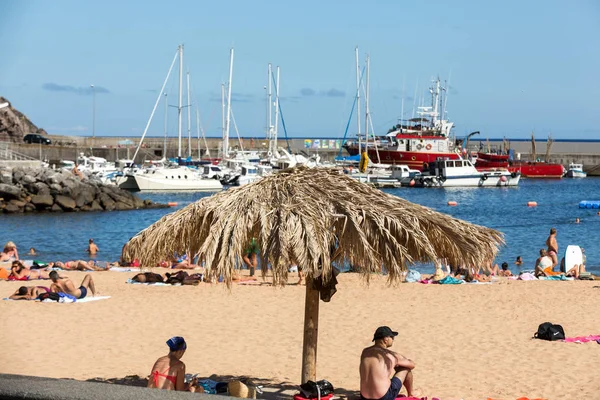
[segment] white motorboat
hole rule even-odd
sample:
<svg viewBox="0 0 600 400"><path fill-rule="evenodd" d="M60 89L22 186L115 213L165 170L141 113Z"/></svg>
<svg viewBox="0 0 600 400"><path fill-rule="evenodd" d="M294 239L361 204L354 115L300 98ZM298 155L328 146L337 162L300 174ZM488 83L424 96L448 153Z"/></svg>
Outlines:
<svg viewBox="0 0 600 400"><path fill-rule="evenodd" d="M587 173L583 171L583 166L582 164L570 163L569 166L568 170L566 174L566 177L573 178L585 178L587 175Z"/></svg>
<svg viewBox="0 0 600 400"><path fill-rule="evenodd" d="M222 190L222 185L219 180L213 179L205 179L195 171L189 168L183 167L178 167L174 168L166 168L148 169L141 173L134 174L133 176L140 191L218 191Z"/></svg>
<svg viewBox="0 0 600 400"><path fill-rule="evenodd" d="M517 186L521 176L519 172L511 172L507 169L500 168L478 171L470 161L465 159L453 160L445 158L436 160L434 163L430 164L427 170L411 179L411 182L414 178L414 186L423 187L496 187Z"/></svg>

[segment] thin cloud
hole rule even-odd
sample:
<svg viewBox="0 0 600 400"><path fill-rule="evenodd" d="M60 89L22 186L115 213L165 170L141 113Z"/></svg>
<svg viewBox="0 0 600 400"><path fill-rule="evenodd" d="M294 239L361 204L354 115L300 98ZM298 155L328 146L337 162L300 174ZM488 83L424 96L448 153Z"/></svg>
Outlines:
<svg viewBox="0 0 600 400"><path fill-rule="evenodd" d="M54 92L62 92L73 93L79 95L91 95L95 92L96 94L100 94L111 93L108 89L100 86L96 86L93 88L89 86L83 87L77 87L69 85L63 85L55 83L46 83L42 85L43 90Z"/></svg>
<svg viewBox="0 0 600 400"><path fill-rule="evenodd" d="M456 87L449 85L449 93L453 95L458 95L459 93L459 92L456 88Z"/></svg>
<svg viewBox="0 0 600 400"><path fill-rule="evenodd" d="M302 96L306 96L306 97L310 96L314 96L316 93L316 91L310 88L302 88L300 92Z"/></svg>
<svg viewBox="0 0 600 400"><path fill-rule="evenodd" d="M254 95L252 94L239 93L233 92L231 96L231 102L234 103L249 103L254 101ZM219 94L218 94L214 92L210 92L209 95L210 95L209 100L211 102L218 102L220 103L222 101L220 92Z"/></svg>
<svg viewBox="0 0 600 400"><path fill-rule="evenodd" d="M334 88L332 88L329 90L321 93L325 96L328 97L343 97L345 96L345 92Z"/></svg>
<svg viewBox="0 0 600 400"><path fill-rule="evenodd" d="M77 126L67 127L49 127L45 130L52 132L85 132L89 131L89 127L81 125L75 125Z"/></svg>

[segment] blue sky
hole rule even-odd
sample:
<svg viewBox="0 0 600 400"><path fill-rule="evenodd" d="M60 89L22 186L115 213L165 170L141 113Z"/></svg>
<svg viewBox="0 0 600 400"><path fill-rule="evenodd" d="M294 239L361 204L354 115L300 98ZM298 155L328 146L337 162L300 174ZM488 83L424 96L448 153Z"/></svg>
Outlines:
<svg viewBox="0 0 600 400"><path fill-rule="evenodd" d="M90 84L96 85L96 135L135 136L142 133L178 44L185 43L185 68L190 70L194 96L207 136L221 135L220 85L227 80L230 46L235 48L232 107L241 136L261 138L265 136L267 63L281 66L281 104L289 136L343 137L355 92L354 47L359 46L362 63L367 52L371 58L371 113L376 132L383 134L401 115L403 97L405 116L411 116L414 100L423 98L433 76L449 81L448 114L456 125L454 132L459 137L478 129L484 137L526 138L534 130L537 138L551 134L556 138L600 138L599 116L600 26L600 2L592 0L566 1L369 1L198 1L30 1L2 0L0 4L0 94L51 134L92 135L92 98ZM148 133L162 136L164 112L161 104ZM177 82L175 74L167 86L170 104L176 104ZM176 135L176 109L169 109L169 134ZM357 132L353 121L350 133Z"/></svg>

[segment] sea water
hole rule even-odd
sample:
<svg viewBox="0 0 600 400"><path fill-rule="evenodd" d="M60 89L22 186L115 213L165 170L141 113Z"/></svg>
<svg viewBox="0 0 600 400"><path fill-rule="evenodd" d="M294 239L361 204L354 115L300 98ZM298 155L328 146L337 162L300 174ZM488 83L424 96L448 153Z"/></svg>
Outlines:
<svg viewBox="0 0 600 400"><path fill-rule="evenodd" d="M401 188L383 190L388 193L470 222L499 230L503 233L506 244L502 247L495 261L500 265L504 261L508 262L513 272L520 271L513 263L517 256L522 256L524 263L521 269L533 269L541 248L545 248L545 241L552 227L556 227L560 258L567 245L578 245L584 248L587 259L588 271L600 274L600 217L595 209L578 209L580 200L600 200L600 179L595 178L554 180L522 179L518 187L504 188ZM122 247L130 238L165 215L211 194L209 193L137 193L140 197L162 203L177 202L177 208L111 212L20 214L0 214L1 231L0 246L10 240L16 243L21 258L46 261L90 259L86 251L89 238L93 238L100 250L97 260L115 261L119 259ZM431 272L431 266L416 266L420 271ZM35 256L26 255L31 246L39 253ZM527 207L529 201L537 202L537 207ZM458 206L447 206L448 201L456 201ZM577 217L582 221L578 224L574 224Z"/></svg>

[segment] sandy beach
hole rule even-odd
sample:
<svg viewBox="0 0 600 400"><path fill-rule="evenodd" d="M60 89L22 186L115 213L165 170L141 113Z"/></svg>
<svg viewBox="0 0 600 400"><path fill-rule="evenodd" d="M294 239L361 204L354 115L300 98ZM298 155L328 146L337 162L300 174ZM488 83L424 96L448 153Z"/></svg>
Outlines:
<svg viewBox="0 0 600 400"><path fill-rule="evenodd" d="M489 285L443 285L403 284L388 286L384 277L374 277L368 286L355 274L340 274L337 292L330 303L320 303L318 379L328 379L342 395L351 395L359 389L358 363L361 349L368 346L376 326L387 325L400 332L392 349L416 361L415 382L425 395L448 399L515 399L522 396L556 399L597 399L600 388L597 372L600 346L594 342L581 344L531 340L540 323L548 321L563 325L567 336L600 335L600 290L598 281L551 282L547 281L523 282L503 279ZM124 283L133 273L97 272L92 274L101 295L110 295L111 299L79 304L50 304L22 301L0 301L5 337L11 344L3 348L0 372L8 373L84 380L94 378L120 378L134 374L147 377L155 359L167 353L166 339L175 335L185 336L189 347L183 359L189 372L205 376L246 376L278 383L298 384L300 378L305 286L292 285L279 289L266 285L234 285L231 291L221 284L176 287L132 285ZM0 281L0 293L4 298L21 286L20 282ZM78 284L85 275L81 272L62 272ZM34 281L44 286L49 281Z"/></svg>

